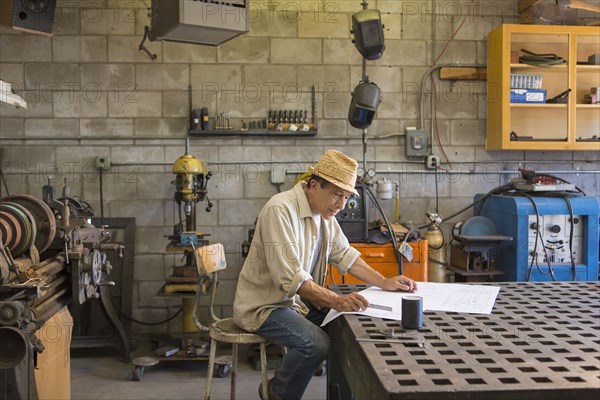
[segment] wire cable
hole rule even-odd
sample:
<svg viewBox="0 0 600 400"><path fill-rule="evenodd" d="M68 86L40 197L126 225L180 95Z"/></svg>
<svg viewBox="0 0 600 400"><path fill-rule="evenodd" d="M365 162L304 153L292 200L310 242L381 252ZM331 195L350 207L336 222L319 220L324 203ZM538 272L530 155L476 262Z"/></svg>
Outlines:
<svg viewBox="0 0 600 400"><path fill-rule="evenodd" d="M526 193L508 193L509 195L518 196L522 196L528 198L532 205L536 213L536 217L538 222L536 233L536 244L537 242L537 237L539 237L542 247L548 268L548 272L544 272L541 268L537 262L537 253L536 256L536 266L540 273L545 274L550 274L552 281L557 281L556 277L553 270L552 263L548 254L546 246L544 244L544 240L539 224L539 217L540 213L536 203L533 197Z"/></svg>
<svg viewBox="0 0 600 400"><path fill-rule="evenodd" d="M568 196L564 195L563 196L569 210L570 218L570 225L569 242L570 264L571 262L573 281L577 281L577 273L573 253L574 219L574 214L572 204Z"/></svg>
<svg viewBox="0 0 600 400"><path fill-rule="evenodd" d="M156 322L147 322L138 320L130 316L124 312L121 308L116 305L111 296L110 300L113 306L117 311L117 312L130 321L137 323L141 325L150 326L154 326L161 325L167 323L172 320L176 317L183 311L183 307L179 308L179 310L173 315L162 321ZM124 257L121 262L121 268L123 268L125 262Z"/></svg>
<svg viewBox="0 0 600 400"><path fill-rule="evenodd" d="M432 85L431 102L433 121L431 128L435 134L439 147L442 152L447 163L451 166L451 163L445 151L440 139L438 126L437 113L437 107L435 103L434 99L436 95L436 90L435 86L436 84L434 75L433 74L430 76ZM471 0L468 10L463 19L457 28L450 37L445 44L442 50L433 63L434 67L445 53L447 49L450 44L455 38L458 33L462 28L466 21L469 17L473 11L473 8L477 0ZM433 42L435 43L435 38L433 38Z"/></svg>
<svg viewBox="0 0 600 400"><path fill-rule="evenodd" d="M395 255L398 267L399 275L403 275L403 264L402 255L400 251L395 233L392 226L389 221L386 215L380 205L377 199L368 186L367 184L361 183L366 191L373 201L376 207L382 215L387 227L393 244L394 250Z"/></svg>
<svg viewBox="0 0 600 400"><path fill-rule="evenodd" d="M436 165L434 170L435 188L435 197L436 201L435 212L437 214L439 214L439 196L438 177L438 166Z"/></svg>
<svg viewBox="0 0 600 400"><path fill-rule="evenodd" d="M103 190L103 169L101 166L98 170L99 176L99 180L100 210L100 222L101 226L104 226L104 211Z"/></svg>
<svg viewBox="0 0 600 400"><path fill-rule="evenodd" d="M443 55L447 49L449 45L454 39L458 33L462 28L467 19L471 14L473 10L473 6L474 6L477 0L471 0L468 11L465 15L463 19L458 27L451 36L446 43L444 47L434 62L434 66L436 64Z"/></svg>
<svg viewBox="0 0 600 400"><path fill-rule="evenodd" d="M550 53L546 54L537 54L526 49L521 49L522 52L527 54L519 57L519 62L539 67L551 67L557 65L562 65L566 64L566 60L558 55Z"/></svg>
<svg viewBox="0 0 600 400"><path fill-rule="evenodd" d="M204 276L200 275L197 282L197 286L194 299L194 304L193 308L192 317L194 323L200 332L208 332L209 328L203 325L200 321L198 317L198 309L200 300L201 292L201 288L203 277ZM210 307L212 310L212 302ZM213 292L214 294L214 289Z"/></svg>
<svg viewBox="0 0 600 400"><path fill-rule="evenodd" d="M183 310L183 308L181 308L174 314L166 319L162 321L156 322L147 322L138 320L128 315L117 306L111 298L111 302L116 310L123 316L127 319L131 321L142 325L151 326L155 326L164 324L172 320L180 314Z"/></svg>
<svg viewBox="0 0 600 400"><path fill-rule="evenodd" d="M537 264L537 249L538 245L537 234L534 242L534 246L533 251L531 255L531 262L528 271L527 278L527 282L531 282L531 275L532 277L534 263ZM536 213L536 224L538 230L540 222L539 219L539 215L540 214Z"/></svg>
<svg viewBox="0 0 600 400"><path fill-rule="evenodd" d="M441 139L439 134L437 114L437 107L436 103L433 99L435 98L436 94L436 88L435 90L436 82L433 73L430 78L432 83L432 91L431 98L432 96L431 106L432 110L433 122L431 128L434 133L439 147L444 157L450 168L452 167L451 161L446 153L444 148L441 142Z"/></svg>
<svg viewBox="0 0 600 400"><path fill-rule="evenodd" d="M548 268L548 272L544 272L541 268L537 262L536 263L537 268L540 273L545 274L549 273L551 277L552 281L556 282L557 280L556 276L555 276L553 268L552 263L548 254L546 246L544 244L544 239L542 234L540 230L538 230L538 235L542 243L542 247L544 251L544 256L546 257L546 261Z"/></svg>
<svg viewBox="0 0 600 400"><path fill-rule="evenodd" d="M452 219L466 211L476 206L480 203L484 202L491 196L497 194L500 190L500 192L504 189L512 186L512 184L506 184L493 189L484 195L479 199L460 210L449 216L444 218L444 222ZM419 230L424 229L434 224L436 222L430 222L418 227ZM478 213L483 206L483 203L478 209Z"/></svg>

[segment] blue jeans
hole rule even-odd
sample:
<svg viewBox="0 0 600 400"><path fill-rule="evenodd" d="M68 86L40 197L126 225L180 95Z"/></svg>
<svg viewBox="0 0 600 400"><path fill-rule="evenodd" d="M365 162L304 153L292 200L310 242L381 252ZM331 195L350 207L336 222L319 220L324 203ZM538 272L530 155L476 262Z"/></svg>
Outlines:
<svg viewBox="0 0 600 400"><path fill-rule="evenodd" d="M303 394L315 371L326 357L330 349L331 341L328 335L319 326L326 314L313 310L305 317L288 308L278 308L273 311L258 331L258 334L269 339L273 343L286 346L288 350L280 368L276 371L272 383L272 390L277 395L277 399L293 400L302 398Z"/></svg>

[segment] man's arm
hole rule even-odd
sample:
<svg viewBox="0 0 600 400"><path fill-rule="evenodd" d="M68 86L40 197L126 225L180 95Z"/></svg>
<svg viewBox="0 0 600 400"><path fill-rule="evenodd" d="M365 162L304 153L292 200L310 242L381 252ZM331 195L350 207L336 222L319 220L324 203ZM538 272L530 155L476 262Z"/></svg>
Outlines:
<svg viewBox="0 0 600 400"><path fill-rule="evenodd" d="M297 292L301 297L316 305L325 306L340 311L354 311L365 310L368 306L368 301L361 295L357 293L352 293L345 295L339 295L317 284L312 280L308 280L303 282Z"/></svg>
<svg viewBox="0 0 600 400"><path fill-rule="evenodd" d="M380 273L371 267L360 257L359 257L348 271L350 274L359 279L387 291L406 291L413 292L417 289L416 284L413 280L402 275L386 278Z"/></svg>
<svg viewBox="0 0 600 400"><path fill-rule="evenodd" d="M340 311L354 311L365 310L369 304L368 300L358 293L352 293L345 295L339 295L317 284L312 280L306 280L300 287L297 292L301 297L315 304L328 307ZM370 267L360 256L351 267L349 271L352 275L368 283L387 291L407 291L412 292L416 290L416 284L413 280L402 275L389 278L385 278L382 274Z"/></svg>

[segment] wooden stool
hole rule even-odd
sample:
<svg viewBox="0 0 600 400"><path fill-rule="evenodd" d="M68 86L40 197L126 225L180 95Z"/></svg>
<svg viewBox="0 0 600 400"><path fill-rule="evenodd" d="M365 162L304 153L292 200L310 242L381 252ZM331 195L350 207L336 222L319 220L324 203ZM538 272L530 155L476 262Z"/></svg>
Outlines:
<svg viewBox="0 0 600 400"><path fill-rule="evenodd" d="M233 400L235 399L235 391L237 366L238 344L260 344L260 363L262 378L262 394L264 399L268 399L267 365L266 352L266 344L268 340L259 335L244 330L235 325L233 318L227 318L213 323L210 327L211 346L207 377L205 396L205 400L210 400L211 394L211 385L216 352L217 342L228 343L232 344L231 392L229 397Z"/></svg>

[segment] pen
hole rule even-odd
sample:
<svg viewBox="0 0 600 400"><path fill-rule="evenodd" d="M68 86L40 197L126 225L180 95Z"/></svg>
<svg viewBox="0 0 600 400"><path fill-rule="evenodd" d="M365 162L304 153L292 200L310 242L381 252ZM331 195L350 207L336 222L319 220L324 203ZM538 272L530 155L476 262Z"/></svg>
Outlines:
<svg viewBox="0 0 600 400"><path fill-rule="evenodd" d="M393 310L394 309L390 306L381 305L372 303L370 303L368 307L384 311L392 312Z"/></svg>

